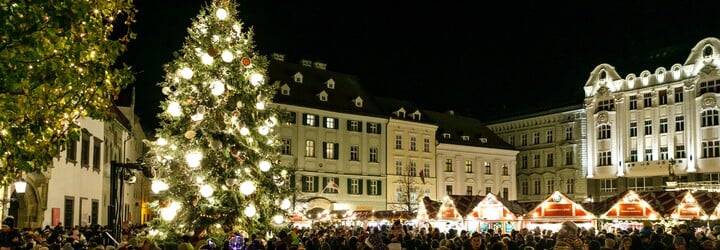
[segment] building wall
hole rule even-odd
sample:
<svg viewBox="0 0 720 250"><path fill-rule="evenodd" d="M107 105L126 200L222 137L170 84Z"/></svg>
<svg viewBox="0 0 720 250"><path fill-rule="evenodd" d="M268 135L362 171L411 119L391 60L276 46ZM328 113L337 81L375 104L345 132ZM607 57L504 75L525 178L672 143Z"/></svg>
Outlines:
<svg viewBox="0 0 720 250"><path fill-rule="evenodd" d="M494 194L509 200L517 200L516 175L516 156L519 151L511 150L441 143L437 146L436 152L437 190L438 196L445 197L451 193L447 192L448 186L452 187L452 194L465 195L486 195L488 190ZM472 171L466 171L466 163L471 163L471 167ZM488 173L485 166L489 166L490 171ZM504 189L507 189L507 195L504 195ZM473 190L466 190L471 186ZM507 167L507 173L503 170Z"/></svg>
<svg viewBox="0 0 720 250"><path fill-rule="evenodd" d="M517 170L518 200L539 202L555 191L561 191L573 200L580 201L588 197L587 189L585 161L586 136L585 129L585 108L579 106L546 111L541 113L531 114L521 117L512 118L486 125L504 140L517 148L520 152L517 157Z"/></svg>

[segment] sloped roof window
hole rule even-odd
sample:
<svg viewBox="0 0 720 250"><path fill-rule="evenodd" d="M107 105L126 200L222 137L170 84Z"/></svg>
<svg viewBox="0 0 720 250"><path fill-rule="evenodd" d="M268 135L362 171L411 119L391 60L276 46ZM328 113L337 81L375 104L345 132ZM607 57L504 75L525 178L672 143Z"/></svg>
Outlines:
<svg viewBox="0 0 720 250"><path fill-rule="evenodd" d="M293 80L294 78L294 82L299 83L303 83L303 75L299 72L298 72L294 75Z"/></svg>
<svg viewBox="0 0 720 250"><path fill-rule="evenodd" d="M359 95L358 97L354 99L355 106L358 107L363 107L363 100Z"/></svg>
<svg viewBox="0 0 720 250"><path fill-rule="evenodd" d="M282 95L289 96L290 94L290 87L286 84L285 84L281 86L281 93Z"/></svg>
<svg viewBox="0 0 720 250"><path fill-rule="evenodd" d="M335 81L333 79L329 79L326 83L327 88L330 89L334 89L335 87Z"/></svg>
<svg viewBox="0 0 720 250"><path fill-rule="evenodd" d="M407 112L403 109L405 108L401 108L394 112L395 115L400 118L404 118L406 113Z"/></svg>
<svg viewBox="0 0 720 250"><path fill-rule="evenodd" d="M488 141L488 139L483 137L478 139L481 141L479 142L483 143L487 143Z"/></svg>
<svg viewBox="0 0 720 250"><path fill-rule="evenodd" d="M411 115L413 120L421 120L421 114L419 110L416 110L416 111L411 114L413 115Z"/></svg>
<svg viewBox="0 0 720 250"><path fill-rule="evenodd" d="M443 138L446 139L450 139L451 138L451 134L449 133L443 133Z"/></svg>
<svg viewBox="0 0 720 250"><path fill-rule="evenodd" d="M462 136L462 140L465 141L469 141L470 137L468 136Z"/></svg>
<svg viewBox="0 0 720 250"><path fill-rule="evenodd" d="M318 94L320 101L326 102L328 100L328 96L327 92L323 91L322 91Z"/></svg>

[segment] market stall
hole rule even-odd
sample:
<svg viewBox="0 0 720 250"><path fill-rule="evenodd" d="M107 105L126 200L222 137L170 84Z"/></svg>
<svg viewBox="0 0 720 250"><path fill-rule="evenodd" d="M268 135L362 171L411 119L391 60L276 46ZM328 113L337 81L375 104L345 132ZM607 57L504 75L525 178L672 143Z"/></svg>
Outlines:
<svg viewBox="0 0 720 250"><path fill-rule="evenodd" d="M525 211L519 205L498 197L489 192L486 196L474 196L476 199L471 199L467 202L462 201L468 199L467 197L452 197L456 205L456 209L460 211L466 225L465 226L468 231L485 231L492 229L496 232L510 233L511 231L520 227L520 220ZM459 204L467 204L467 208L462 208Z"/></svg>
<svg viewBox="0 0 720 250"><path fill-rule="evenodd" d="M559 191L555 191L534 208L527 213L523 219L523 227L534 229L534 228L547 229L557 232L564 221L572 221L580 227L589 228L595 226L596 220L596 216L581 205L573 201L567 196Z"/></svg>
<svg viewBox="0 0 720 250"><path fill-rule="evenodd" d="M601 213L599 217L602 221L600 227L611 230L618 229L624 230L633 229L642 229L644 221L657 221L663 219L663 207L671 207L677 203L677 193L673 191L645 192L643 194L645 198L633 190L627 190L596 205L600 207L600 211L606 211ZM653 204L648 203L649 199Z"/></svg>

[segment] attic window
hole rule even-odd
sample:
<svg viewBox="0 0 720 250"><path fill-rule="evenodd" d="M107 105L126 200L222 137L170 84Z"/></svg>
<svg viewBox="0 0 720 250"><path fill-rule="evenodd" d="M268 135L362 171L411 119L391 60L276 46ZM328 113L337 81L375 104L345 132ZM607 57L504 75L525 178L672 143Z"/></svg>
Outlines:
<svg viewBox="0 0 720 250"><path fill-rule="evenodd" d="M713 50L712 46L710 45L706 45L704 49L703 50L703 55L706 59L707 58L712 56L714 51Z"/></svg>
<svg viewBox="0 0 720 250"><path fill-rule="evenodd" d="M290 95L290 87L286 84L285 84L281 86L281 94L286 96Z"/></svg>
<svg viewBox="0 0 720 250"><path fill-rule="evenodd" d="M298 72L294 75L293 80L294 78L294 82L299 83L303 83L303 75L299 72Z"/></svg>
<svg viewBox="0 0 720 250"><path fill-rule="evenodd" d="M443 133L443 138L446 139L450 139L451 138L451 134L449 133Z"/></svg>
<svg viewBox="0 0 720 250"><path fill-rule="evenodd" d="M354 102L356 107L363 107L363 102L362 98L358 96L359 97L355 98Z"/></svg>
<svg viewBox="0 0 720 250"><path fill-rule="evenodd" d="M479 138L480 142L483 143L487 143L488 142L487 138L481 137L483 138Z"/></svg>
<svg viewBox="0 0 720 250"><path fill-rule="evenodd" d="M324 102L328 100L328 96L327 92L323 91L318 94L320 101L323 101Z"/></svg>
<svg viewBox="0 0 720 250"><path fill-rule="evenodd" d="M402 110L398 110L397 112L397 116L401 118L404 118L405 116L405 111L401 109Z"/></svg>
<svg viewBox="0 0 720 250"><path fill-rule="evenodd" d="M416 109L416 111L412 113L412 119L415 120L421 120L421 114L418 109L417 111Z"/></svg>
<svg viewBox="0 0 720 250"><path fill-rule="evenodd" d="M606 71L602 70L600 73L599 79L601 80L605 80L607 78L607 74Z"/></svg>
<svg viewBox="0 0 720 250"><path fill-rule="evenodd" d="M470 137L468 136L462 136L462 140L465 141L469 141Z"/></svg>
<svg viewBox="0 0 720 250"><path fill-rule="evenodd" d="M334 89L335 87L335 81L333 79L329 79L326 83L327 88L330 89Z"/></svg>

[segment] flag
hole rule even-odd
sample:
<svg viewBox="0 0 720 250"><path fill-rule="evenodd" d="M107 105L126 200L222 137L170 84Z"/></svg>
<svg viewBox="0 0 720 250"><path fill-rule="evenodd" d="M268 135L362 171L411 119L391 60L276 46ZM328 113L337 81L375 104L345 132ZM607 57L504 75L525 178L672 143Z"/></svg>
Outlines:
<svg viewBox="0 0 720 250"><path fill-rule="evenodd" d="M334 182L331 178L327 183L323 190L332 189L336 191L339 191L339 185L335 183Z"/></svg>
<svg viewBox="0 0 720 250"><path fill-rule="evenodd" d="M419 172L419 173L422 183L425 184L425 178L424 178L425 176L424 169Z"/></svg>

